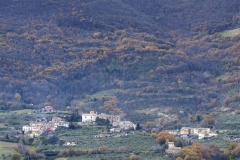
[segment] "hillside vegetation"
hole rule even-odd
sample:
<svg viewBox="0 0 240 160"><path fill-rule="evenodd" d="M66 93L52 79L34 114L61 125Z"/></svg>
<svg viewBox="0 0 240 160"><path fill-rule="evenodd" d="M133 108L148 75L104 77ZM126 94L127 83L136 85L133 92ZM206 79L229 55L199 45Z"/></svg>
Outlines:
<svg viewBox="0 0 240 160"><path fill-rule="evenodd" d="M69 1L61 0L43 0L33 1L23 0L19 1L11 0L6 1L0 0L0 109L7 110L26 108L38 108L48 101L56 108L63 109L67 106L80 107L83 112L93 109L98 111L104 109L108 112L106 104L111 103L115 111L121 110L134 121L141 121L140 117L147 120L153 120L157 117L161 117L163 112L170 108L175 108L169 111L172 115L180 110L192 113L200 112L207 113L211 111L217 111L225 107L234 110L239 106L240 97L239 92L240 88L239 31L240 26L239 19L239 13L240 1L234 0L230 1L224 0L185 0L181 1L175 0L83 0L73 0ZM145 109L152 109L152 114L146 114Z"/></svg>

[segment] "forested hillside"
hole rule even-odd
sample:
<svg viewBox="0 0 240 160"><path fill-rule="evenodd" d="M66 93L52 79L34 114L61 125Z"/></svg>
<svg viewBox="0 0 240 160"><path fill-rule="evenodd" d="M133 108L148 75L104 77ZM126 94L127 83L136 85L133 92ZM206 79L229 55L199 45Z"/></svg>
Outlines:
<svg viewBox="0 0 240 160"><path fill-rule="evenodd" d="M110 113L119 113L121 110L134 121L140 121L138 115L146 116L150 120L162 115L156 115L158 110L165 111L166 107L173 114L181 110L193 113L206 113L212 111L218 111L224 106L231 110L236 110L240 101L240 66L239 54L240 42L240 24L239 17L240 1L236 0L181 0L74 0L69 1L61 0L40 0L36 1L22 0L0 0L0 106L2 110L10 110L24 108L39 108L49 101L55 108L63 109L68 106L79 107L82 111L97 110L104 110ZM142 115L147 112L155 114Z"/></svg>

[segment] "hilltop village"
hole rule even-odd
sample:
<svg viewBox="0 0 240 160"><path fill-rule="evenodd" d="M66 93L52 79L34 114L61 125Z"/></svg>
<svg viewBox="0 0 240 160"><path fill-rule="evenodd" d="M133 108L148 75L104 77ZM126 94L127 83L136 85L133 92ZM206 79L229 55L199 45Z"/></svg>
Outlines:
<svg viewBox="0 0 240 160"><path fill-rule="evenodd" d="M109 132L119 132L123 131L134 130L133 131L137 129L137 125L133 123L130 121L125 121L127 120L122 121L120 115L110 115L102 113L98 114L97 112L91 111L89 112L91 113L82 113L81 115L82 119L81 122L77 122L76 124L80 126L92 126L105 125L109 128ZM28 134L31 137L37 137L44 133L46 131L55 131L58 127L62 127L69 128L69 122L68 122L63 118L54 116L55 115L53 114L58 112L51 106L47 106L42 109L42 113L52 114L53 116L50 116L51 121L50 119L49 121L45 118L38 118L35 122L31 122L27 125L22 126L22 131L24 131L24 134ZM182 139L186 139L190 137L189 136L193 135L197 135L199 140L200 139L206 139L214 137L218 136L217 135L217 134L210 131L210 128L199 128L183 127L179 130L167 130L170 134L175 135L181 136Z"/></svg>
<svg viewBox="0 0 240 160"><path fill-rule="evenodd" d="M91 111L89 112L91 113L85 113L81 114L82 120L81 122L77 122L77 125L82 126L90 126L99 125L99 123L104 124L111 127L107 133L103 133L100 135L106 135L106 137L109 137L110 133L117 132L132 130L136 130L137 125L133 123L130 121L121 121L121 119L119 115L110 115L102 113L98 114L97 112ZM23 132L31 137L37 137L44 133L46 131L50 131L54 132L58 127L62 127L69 128L69 122L66 122L63 118L59 117L52 116L50 121L49 119L49 121L45 118L40 118L38 119L34 122L29 123L29 125L25 125L21 128ZM199 128L183 127L179 130L167 130L170 134L179 136L183 139L187 139L188 138L192 135L197 135L199 140L200 139L207 139L218 136L217 135L217 134L210 131L210 128ZM58 112L51 106L47 106L41 110L43 111L43 112L52 114Z"/></svg>
<svg viewBox="0 0 240 160"><path fill-rule="evenodd" d="M97 114L97 112L91 111L89 112L91 113L85 113L81 114L82 120L81 122L77 122L77 125L82 126L88 125L92 126L93 125L97 125L98 123L105 124L109 126L110 126L114 127L108 130L111 132L119 132L127 130L136 130L136 124L133 123L129 121L121 121L120 116L116 115L109 115L101 113L102 114ZM29 125L25 125L21 128L25 135L26 134L31 137L38 137L42 134L47 131L55 131L58 127L62 127L69 128L69 122L66 122L63 118L59 117L52 116L50 121L49 121L45 118L39 118L34 122L29 123ZM51 106L47 106L41 110L43 111L41 112L52 114L58 112ZM101 133L106 135L106 136L110 135L107 133Z"/></svg>

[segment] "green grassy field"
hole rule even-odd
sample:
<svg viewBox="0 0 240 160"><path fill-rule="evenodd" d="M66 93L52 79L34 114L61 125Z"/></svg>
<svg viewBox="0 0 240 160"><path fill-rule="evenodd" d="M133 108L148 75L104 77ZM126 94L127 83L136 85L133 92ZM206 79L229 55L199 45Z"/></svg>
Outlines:
<svg viewBox="0 0 240 160"><path fill-rule="evenodd" d="M238 27L237 29L227 30L224 31L219 34L223 37L231 37L238 36L240 34L240 30Z"/></svg>
<svg viewBox="0 0 240 160"><path fill-rule="evenodd" d="M15 150L18 144L17 143L13 143L0 141L0 155L5 154L3 155L7 155L11 154L11 155L15 153L17 153L17 151Z"/></svg>

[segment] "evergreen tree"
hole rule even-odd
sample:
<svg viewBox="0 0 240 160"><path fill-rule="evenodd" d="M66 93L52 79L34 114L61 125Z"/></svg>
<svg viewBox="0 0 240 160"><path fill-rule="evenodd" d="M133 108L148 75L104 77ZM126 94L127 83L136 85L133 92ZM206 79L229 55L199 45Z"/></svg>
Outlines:
<svg viewBox="0 0 240 160"><path fill-rule="evenodd" d="M136 130L141 130L142 128L139 123L137 123Z"/></svg>

